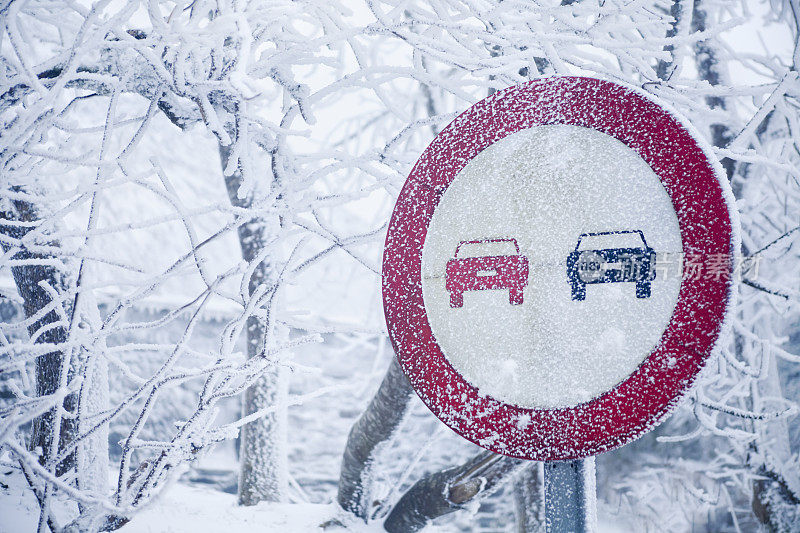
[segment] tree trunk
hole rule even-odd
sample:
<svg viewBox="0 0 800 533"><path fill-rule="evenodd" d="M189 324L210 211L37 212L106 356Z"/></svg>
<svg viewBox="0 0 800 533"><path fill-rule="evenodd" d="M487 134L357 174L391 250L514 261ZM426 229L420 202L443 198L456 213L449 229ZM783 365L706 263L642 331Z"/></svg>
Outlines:
<svg viewBox="0 0 800 533"><path fill-rule="evenodd" d="M378 390L367 408L351 429L343 456L338 489L337 501L343 509L366 521L367 519L369 493L368 480L369 470L374 461L380 444L388 440L397 428L406 413L413 390L396 359L392 358L389 368Z"/></svg>
<svg viewBox="0 0 800 533"><path fill-rule="evenodd" d="M674 38L680 33L682 34L686 29L687 15L691 15L691 12L687 12L685 5L689 0L673 0L670 10L670 14L673 20L666 34L666 38ZM659 60L656 67L656 74L659 79L665 81L669 80L677 66L674 61L676 56L673 44L668 44L664 46L664 51L668 52L671 56L670 60Z"/></svg>
<svg viewBox="0 0 800 533"><path fill-rule="evenodd" d="M109 406L108 364L105 355L94 350L105 351L105 341L101 340L98 347L82 347L86 351L81 358L85 362L84 379L78 399L78 416L79 434L83 434L97 423L91 418L105 411ZM104 497L108 488L109 464L108 426L106 425L93 432L76 448L77 460L77 484L80 489L91 493L98 498ZM89 324L101 324L101 319L97 304L90 291L81 294L81 302L76 312L84 313Z"/></svg>
<svg viewBox="0 0 800 533"><path fill-rule="evenodd" d="M694 48L696 66L699 77L715 87L721 83L728 85L727 72L724 66L719 62L719 52L711 40L700 40L695 43ZM708 13L702 0L694 0L692 19L692 31L697 32L703 32L707 30L708 20ZM731 142L733 135L728 126L722 123L715 123L710 125L713 146L725 147ZM728 103L724 97L710 96L705 99L711 109L719 109L725 111L729 109ZM719 160L729 180L734 176L735 164L732 159L726 157Z"/></svg>
<svg viewBox="0 0 800 533"><path fill-rule="evenodd" d="M39 252L33 252L24 245L11 259L17 261L28 261L32 263L10 267L19 294L22 298L26 318L32 317L41 309L51 303L51 297L42 285L46 284L59 294L66 292L70 285L67 274L54 266L43 263L53 257ZM29 202L15 201L11 206L0 213L0 232L5 238L1 244L5 253L19 243L11 243L6 240L20 241L32 230L39 219L36 207ZM37 357L35 361L36 395L40 397L54 394L59 387L64 352L55 350ZM34 419L29 447L39 458L40 464L45 465L50 461L54 433L55 409L51 409ZM52 310L28 327L28 333L33 339L42 328L43 332L34 339L34 344L61 344L67 341L68 332L64 324L47 329L51 325L59 322L60 318L56 310ZM70 417L61 417L61 423L58 450L62 449L76 435L77 419ZM56 476L75 468L75 452L56 465ZM70 394L63 400L63 408L70 413L76 413L77 394ZM70 309L65 309L66 315L70 316Z"/></svg>
<svg viewBox="0 0 800 533"><path fill-rule="evenodd" d="M543 533L545 521L544 517L543 476L543 463L535 462L520 473L514 487L515 513L517 524L516 533Z"/></svg>
<svg viewBox="0 0 800 533"><path fill-rule="evenodd" d="M464 508L466 504L484 497L491 493L501 482L506 480L520 469L530 465L530 461L503 456L486 451L479 454L463 465L431 474L419 480L402 496L384 522L384 529L391 533L410 533L418 531L436 518Z"/></svg>
<svg viewBox="0 0 800 533"><path fill-rule="evenodd" d="M276 502L282 500L287 491L288 479L286 468L286 408L279 408L242 427L240 438L240 465L238 498L241 505L254 505L262 501ZM277 360L273 363L254 384L245 391L243 403L243 417L266 407L283 404L287 389L285 374L282 366ZM251 264L267 246L274 246L270 239L279 224L278 220L254 219L238 227L238 236L244 260ZM252 316L247 319L247 358L266 357L266 351L275 344L274 325L271 320ZM248 289L251 295L262 285L274 288L278 275L276 267L267 255L255 268L249 281ZM242 178L241 171L237 170L224 178L231 205L245 209L252 207L253 197L239 198L238 193ZM222 170L228 166L231 147L219 144L219 150Z"/></svg>

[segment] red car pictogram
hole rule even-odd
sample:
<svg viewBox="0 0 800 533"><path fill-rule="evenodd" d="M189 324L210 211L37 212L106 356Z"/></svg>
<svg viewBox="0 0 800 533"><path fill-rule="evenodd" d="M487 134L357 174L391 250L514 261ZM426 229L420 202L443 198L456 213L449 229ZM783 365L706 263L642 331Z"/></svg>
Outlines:
<svg viewBox="0 0 800 533"><path fill-rule="evenodd" d="M450 307L457 308L463 306L463 293L467 291L502 289L509 289L509 304L514 305L519 305L523 303L523 290L527 283L529 269L528 258L519 254L519 247L516 240L512 238L499 238L468 241L461 241L455 250L454 258L449 260L446 266L445 279L446 290L450 293ZM463 245L487 243L504 243L513 243L516 253L512 255L506 255L471 257L465 257L459 258L459 251Z"/></svg>

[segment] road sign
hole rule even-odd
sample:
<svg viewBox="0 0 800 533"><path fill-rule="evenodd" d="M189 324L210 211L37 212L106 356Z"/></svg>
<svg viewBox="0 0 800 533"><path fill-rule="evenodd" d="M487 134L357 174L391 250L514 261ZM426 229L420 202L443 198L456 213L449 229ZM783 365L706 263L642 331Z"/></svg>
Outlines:
<svg viewBox="0 0 800 533"><path fill-rule="evenodd" d="M502 90L472 106L443 130L421 155L400 193L389 226L383 260L383 299L389 333L400 363L421 399L446 425L473 442L500 454L545 461L584 458L629 443L661 421L693 382L714 347L730 304L738 234L731 191L710 151L685 121L641 91L606 81L577 77L553 77Z"/></svg>

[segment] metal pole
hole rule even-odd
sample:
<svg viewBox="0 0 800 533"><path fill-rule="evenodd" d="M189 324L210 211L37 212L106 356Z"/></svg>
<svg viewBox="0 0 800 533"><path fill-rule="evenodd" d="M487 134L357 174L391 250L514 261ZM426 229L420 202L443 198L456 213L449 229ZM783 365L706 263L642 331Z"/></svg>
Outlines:
<svg viewBox="0 0 800 533"><path fill-rule="evenodd" d="M594 533L596 529L596 497L594 457L580 460L544 462L544 469L545 517L547 533Z"/></svg>

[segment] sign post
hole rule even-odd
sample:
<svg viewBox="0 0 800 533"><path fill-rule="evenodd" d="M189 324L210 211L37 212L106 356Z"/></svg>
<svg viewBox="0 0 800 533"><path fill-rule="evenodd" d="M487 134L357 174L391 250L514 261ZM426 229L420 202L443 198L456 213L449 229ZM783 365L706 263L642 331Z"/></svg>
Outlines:
<svg viewBox="0 0 800 533"><path fill-rule="evenodd" d="M595 482L594 457L569 461L550 461L544 463L545 530L549 533L589 533L595 530L596 525Z"/></svg>
<svg viewBox="0 0 800 533"><path fill-rule="evenodd" d="M387 232L382 271L383 300L389 334L400 364L420 398L440 420L463 437L495 453L544 462L548 531L590 531L594 497L593 459L582 460L631 442L661 422L689 389L714 348L731 302L733 261L739 252L737 219L730 188L710 149L685 120L638 89L592 78L550 77L500 91L470 107L440 132L421 155L399 195Z"/></svg>

